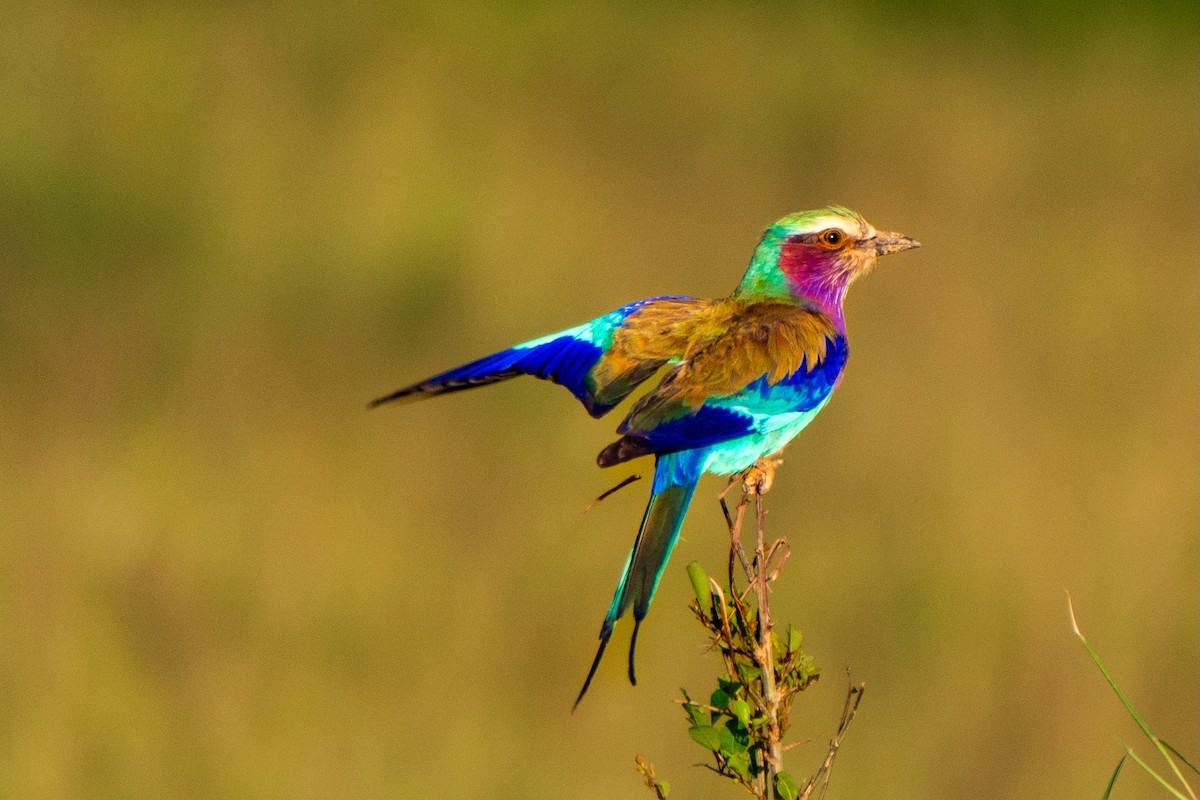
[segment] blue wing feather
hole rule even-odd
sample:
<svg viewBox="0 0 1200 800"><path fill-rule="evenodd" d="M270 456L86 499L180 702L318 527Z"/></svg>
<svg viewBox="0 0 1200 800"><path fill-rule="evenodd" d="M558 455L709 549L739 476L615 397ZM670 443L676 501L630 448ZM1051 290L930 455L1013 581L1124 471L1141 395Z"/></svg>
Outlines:
<svg viewBox="0 0 1200 800"><path fill-rule="evenodd" d="M755 418L739 409L707 403L694 413L661 423L651 431L636 435L651 446L653 452L665 453L683 449L699 448L755 432Z"/></svg>
<svg viewBox="0 0 1200 800"><path fill-rule="evenodd" d="M611 345L614 333L634 311L648 304L665 299L682 299L671 296L652 298L633 302L582 325L526 342L446 371L377 399L371 403L372 407L394 401L412 400L487 385L521 375L530 375L557 383L568 389L585 407L592 416L599 417L617 405L626 395L620 394L602 399L598 398L591 377L592 371ZM634 381L625 392L632 390L638 381Z"/></svg>
<svg viewBox="0 0 1200 800"><path fill-rule="evenodd" d="M753 434L765 434L794 422L797 417L818 408L828 399L840 377L848 356L845 337L828 340L826 356L810 369L800 369L773 385L764 374L730 396L708 398L698 409L661 421L649 430L628 431L624 424L619 431L628 434L605 449L600 458L601 465L606 466L642 455L670 453L683 450L704 448Z"/></svg>

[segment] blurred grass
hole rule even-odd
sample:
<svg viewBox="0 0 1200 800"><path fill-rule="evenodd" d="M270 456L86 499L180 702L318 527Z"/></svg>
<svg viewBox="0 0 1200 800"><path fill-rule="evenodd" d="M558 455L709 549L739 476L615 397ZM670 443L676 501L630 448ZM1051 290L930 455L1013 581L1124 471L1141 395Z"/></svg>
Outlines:
<svg viewBox="0 0 1200 800"><path fill-rule="evenodd" d="M761 227L784 212L840 201L927 244L854 289L849 311L857 355L836 401L793 447L771 500L774 531L790 534L798 565L775 603L831 675L848 665L871 691L840 759L835 795L868 796L1071 796L1103 791L1115 737L1132 735L1061 623L1061 590L1069 587L1138 707L1183 751L1197 751L1198 310L1196 217L1200 206L1197 15L1191 4L1007 4L972 12L957 4L864 2L804 8L774 3L407 5L399 9L65 2L5 9L0 33L0 605L0 795L32 798L416 796L444 791L499 797L641 797L631 756L647 752L681 797L711 792L686 739L663 741L677 726L671 696L712 670L687 614L683 564L721 558L721 517L699 500L642 640L642 686L629 690L614 659L577 715L567 715L644 498L630 489L581 520L577 511L616 478L592 466L616 421L594 424L558 389L531 381L397 411L363 412L366 399L440 368L655 293L723 294L735 284ZM818 690L795 724L817 742L791 758L817 760L842 699L839 687Z"/></svg>

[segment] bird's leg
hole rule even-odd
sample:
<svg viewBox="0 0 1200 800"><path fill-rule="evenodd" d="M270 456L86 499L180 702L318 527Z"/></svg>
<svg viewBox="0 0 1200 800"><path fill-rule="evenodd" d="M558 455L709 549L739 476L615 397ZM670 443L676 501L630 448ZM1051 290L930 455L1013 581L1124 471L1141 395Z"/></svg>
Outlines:
<svg viewBox="0 0 1200 800"><path fill-rule="evenodd" d="M762 495L769 491L773 484L776 469L783 463L783 459L777 458L774 454L760 458L749 468L742 473L743 491L749 494Z"/></svg>

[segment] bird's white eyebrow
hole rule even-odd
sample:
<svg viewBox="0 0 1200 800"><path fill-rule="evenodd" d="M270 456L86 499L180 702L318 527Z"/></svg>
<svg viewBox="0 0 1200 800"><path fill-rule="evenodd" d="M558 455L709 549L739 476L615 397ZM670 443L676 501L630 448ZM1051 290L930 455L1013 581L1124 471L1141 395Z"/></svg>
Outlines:
<svg viewBox="0 0 1200 800"><path fill-rule="evenodd" d="M868 225L863 226L841 217L827 216L813 220L811 229L805 232L816 233L831 228L835 228L852 238L869 238L875 231Z"/></svg>

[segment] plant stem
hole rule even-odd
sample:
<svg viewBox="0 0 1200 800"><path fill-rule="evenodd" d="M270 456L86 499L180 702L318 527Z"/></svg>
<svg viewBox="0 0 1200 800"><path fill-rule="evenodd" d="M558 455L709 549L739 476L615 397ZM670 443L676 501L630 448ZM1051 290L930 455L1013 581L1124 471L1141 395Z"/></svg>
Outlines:
<svg viewBox="0 0 1200 800"><path fill-rule="evenodd" d="M774 795L776 775L782 768L783 744L779 718L780 696L777 685L772 652L772 627L769 599L769 575L765 542L765 509L763 495L772 483L769 474L762 474L768 470L773 471L773 463L762 467L756 466L744 476L741 498L731 521L726 509L726 520L730 522L731 552L729 562L730 589L734 592L733 563L736 555L756 596L757 602L757 645L753 651L753 659L760 671L762 688L761 709L767 718L767 751L764 755L765 764L757 782L757 794L763 800L770 800ZM741 536L746 509L752 496L755 502L756 530L754 557L752 563L746 556Z"/></svg>
<svg viewBox="0 0 1200 800"><path fill-rule="evenodd" d="M779 459L765 458L732 480L719 497L730 535L726 588L707 576L697 562L687 568L697 597L692 610L708 631L726 666L710 704L694 701L685 690L682 699L692 739L712 753L713 762L702 766L736 783L759 800L808 800L809 796L824 797L835 757L861 700L863 684L850 685L840 724L819 769L802 786L783 770L784 738L788 728L791 706L797 695L820 677L810 658L803 653L801 632L789 626L785 639L775 636L770 604L771 583L777 579L791 551L783 537L768 545L765 528L765 494L770 488ZM756 536L751 540L742 537L750 500L754 499ZM732 514L724 496L740 482L741 496ZM739 564L747 582L739 590L735 576Z"/></svg>
<svg viewBox="0 0 1200 800"><path fill-rule="evenodd" d="M755 659L761 671L765 711L768 718L768 733L769 749L766 773L768 793L773 791L775 775L782 769L782 745L779 721L779 710L780 698L776 683L772 651L772 626L769 608L769 592L767 562L764 544L764 524L765 510L761 491L754 491L757 529L754 569L758 600L758 624L759 646L755 653Z"/></svg>

